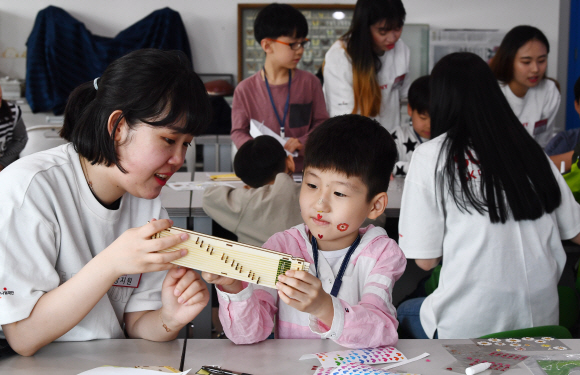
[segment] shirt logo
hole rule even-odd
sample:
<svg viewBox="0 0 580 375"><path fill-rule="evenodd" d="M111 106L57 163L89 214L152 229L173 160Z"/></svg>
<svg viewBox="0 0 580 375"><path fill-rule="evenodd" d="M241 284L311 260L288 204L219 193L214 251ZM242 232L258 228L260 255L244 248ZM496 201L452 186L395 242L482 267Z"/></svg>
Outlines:
<svg viewBox="0 0 580 375"><path fill-rule="evenodd" d="M389 84L385 84L385 85L380 86L381 91L382 90L387 89L388 85Z"/></svg>
<svg viewBox="0 0 580 375"><path fill-rule="evenodd" d="M1 296L12 295L14 295L14 291L10 291L5 287L3 288L1 289L3 290L0 290L0 298L2 298Z"/></svg>

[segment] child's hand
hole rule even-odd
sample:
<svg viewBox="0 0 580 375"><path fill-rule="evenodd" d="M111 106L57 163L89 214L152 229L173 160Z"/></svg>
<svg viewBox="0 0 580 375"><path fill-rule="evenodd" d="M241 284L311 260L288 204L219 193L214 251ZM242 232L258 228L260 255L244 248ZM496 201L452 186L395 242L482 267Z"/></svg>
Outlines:
<svg viewBox="0 0 580 375"><path fill-rule="evenodd" d="M124 274L134 274L166 270L170 269L173 265L169 262L179 259L187 254L187 250L176 251L165 253L156 253L157 251L167 249L181 243L188 238L188 234L173 235L156 239L150 238L155 234L172 226L174 222L165 218L161 220L153 220L144 226L127 230L97 256L104 260L107 269L114 274L113 276L118 277Z"/></svg>
<svg viewBox="0 0 580 375"><path fill-rule="evenodd" d="M330 327L332 324L334 313L332 298L329 294L324 291L320 280L307 272L303 271L288 270L285 274L278 277L279 282L276 284L280 298L288 305L300 311L315 315L321 322Z"/></svg>
<svg viewBox="0 0 580 375"><path fill-rule="evenodd" d="M296 138L289 138L285 145L284 144L284 149L291 153L302 150L303 146L301 142Z"/></svg>
<svg viewBox="0 0 580 375"><path fill-rule="evenodd" d="M240 280L238 280L218 275L207 272L202 272L203 279L210 283L222 286L224 292L232 294L236 294L243 290L242 283Z"/></svg>
<svg viewBox="0 0 580 375"><path fill-rule="evenodd" d="M161 312L164 323L170 328L179 329L195 318L207 304L209 300L209 293L206 285L203 281L198 273L190 269L173 265L173 267L167 274L162 285L162 304Z"/></svg>

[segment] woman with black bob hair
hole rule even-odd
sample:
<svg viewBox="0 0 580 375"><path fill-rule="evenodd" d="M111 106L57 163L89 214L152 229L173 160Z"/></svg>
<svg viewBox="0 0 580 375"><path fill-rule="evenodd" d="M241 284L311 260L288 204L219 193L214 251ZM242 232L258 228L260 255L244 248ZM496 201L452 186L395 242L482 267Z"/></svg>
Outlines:
<svg viewBox="0 0 580 375"><path fill-rule="evenodd" d="M408 76L410 50L400 38L406 16L406 12L401 0L357 0L351 24L347 33L334 43L326 54L323 72L324 82L323 88L329 114L332 117L343 114L358 114L376 119L384 127L391 132L400 125L400 110L401 100L407 97L407 92L411 82Z"/></svg>
<svg viewBox="0 0 580 375"><path fill-rule="evenodd" d="M561 99L558 83L546 76L550 47L549 43L542 31L533 26L521 25L515 27L506 34L490 64L491 69L498 81L501 89L520 122L532 137L544 148L554 135L554 123Z"/></svg>
<svg viewBox="0 0 580 375"><path fill-rule="evenodd" d="M503 331L545 325L557 325L559 320L557 284L562 273L566 257L560 240L569 239L580 244L580 210L564 180L539 146L521 125L508 104L487 64L479 56L469 53L455 53L442 58L432 70L430 84L430 107L432 139L415 150L406 179L401 206L399 243L407 258L415 259L418 266L426 270L432 269L444 258L438 287L430 296L405 301L398 308L401 338L470 338Z"/></svg>
<svg viewBox="0 0 580 375"><path fill-rule="evenodd" d="M157 341L167 341L176 338L179 330L199 314L208 301L208 290L196 272L168 263L186 255L186 250L157 254L188 239L178 235L152 240L154 234L170 227L172 223L158 197L167 180L182 166L187 148L195 135L200 134L210 119L210 104L203 84L182 52L147 49L134 51L110 64L101 77L81 85L73 91L67 104L61 135L71 143L22 158L5 169L0 176L0 224L5 235L0 236L0 284L10 286L14 294L2 299L0 326L9 343L16 352L28 356L52 341L81 341L110 338L141 338Z"/></svg>

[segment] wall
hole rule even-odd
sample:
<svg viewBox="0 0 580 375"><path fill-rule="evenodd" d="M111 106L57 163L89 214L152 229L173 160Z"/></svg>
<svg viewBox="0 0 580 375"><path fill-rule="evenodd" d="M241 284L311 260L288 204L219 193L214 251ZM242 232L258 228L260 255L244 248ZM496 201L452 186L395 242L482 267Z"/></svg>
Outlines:
<svg viewBox="0 0 580 375"><path fill-rule="evenodd" d="M231 73L237 76L237 0L167 0L163 2L156 0L19 0L0 0L0 74L18 78L25 78L25 64L26 40L33 26L37 12L49 5L61 7L86 25L89 30L95 34L110 37L157 9L167 6L180 13L189 35L195 69L201 73ZM546 35L551 45L551 52L549 56L549 74L562 83L566 83L567 35L559 41L560 34L568 31L566 0L403 0L407 13L407 23L425 23L435 27L458 28L495 28L507 30L518 24L529 24L540 28ZM336 3L336 0L285 0L291 3ZM339 2L354 4L353 0ZM564 113L564 104L559 111Z"/></svg>

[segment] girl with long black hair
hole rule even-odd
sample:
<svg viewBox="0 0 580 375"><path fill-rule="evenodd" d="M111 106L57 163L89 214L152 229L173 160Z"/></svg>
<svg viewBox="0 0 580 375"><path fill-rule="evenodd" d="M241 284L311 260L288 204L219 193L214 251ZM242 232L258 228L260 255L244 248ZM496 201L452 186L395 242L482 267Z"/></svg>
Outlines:
<svg viewBox="0 0 580 375"><path fill-rule="evenodd" d="M324 83L323 87L328 111L331 117L343 114L358 114L376 119L384 127L391 132L400 124L400 104L402 99L406 98L410 82L408 75L409 69L409 49L400 38L405 19L406 13L401 0L358 0L355 9L351 25L347 33L332 45L325 57L325 63L323 71Z"/></svg>
<svg viewBox="0 0 580 375"><path fill-rule="evenodd" d="M523 127L511 109L487 64L479 56L469 53L454 53L443 58L432 70L430 85L430 107L432 139L415 150L406 179L401 206L400 228L400 245L408 259L415 259L419 267L428 270L434 267L444 258L438 287L429 297L403 301L398 310L401 337L434 338L469 338L497 332L543 325L557 325L559 317L557 285L567 258L560 240L569 239L580 244L580 210L564 180L539 146Z"/></svg>

